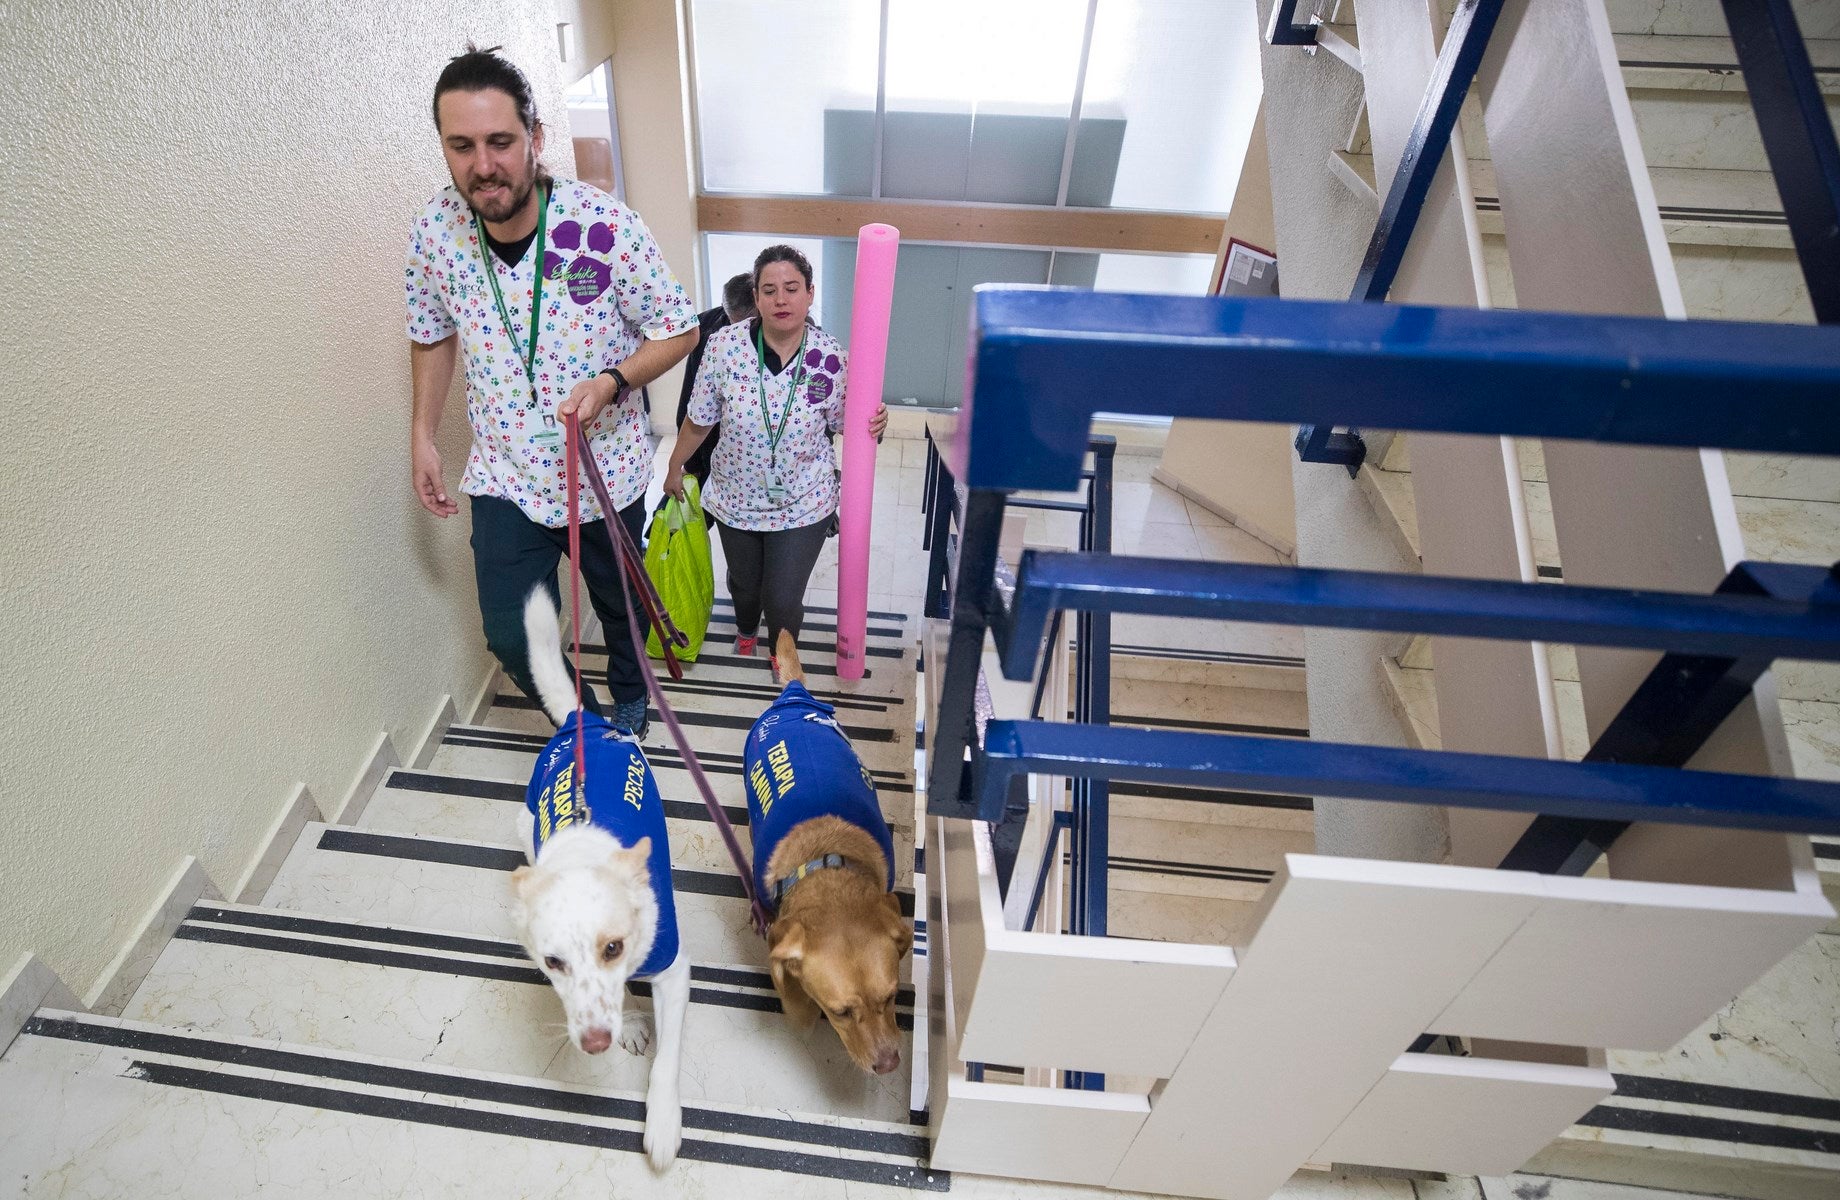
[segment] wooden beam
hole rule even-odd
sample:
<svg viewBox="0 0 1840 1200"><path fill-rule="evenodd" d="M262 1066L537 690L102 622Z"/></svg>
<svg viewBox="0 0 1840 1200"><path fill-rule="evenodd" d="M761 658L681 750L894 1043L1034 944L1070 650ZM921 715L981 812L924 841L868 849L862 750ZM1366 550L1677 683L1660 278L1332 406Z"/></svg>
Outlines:
<svg viewBox="0 0 1840 1200"><path fill-rule="evenodd" d="M698 225L703 232L769 233L784 236L854 238L862 225L880 221L899 228L904 241L994 245L1087 251L1119 251L1215 255L1220 244L1226 219L1219 215L1088 208L1062 208L1001 204L719 194L698 196Z"/></svg>

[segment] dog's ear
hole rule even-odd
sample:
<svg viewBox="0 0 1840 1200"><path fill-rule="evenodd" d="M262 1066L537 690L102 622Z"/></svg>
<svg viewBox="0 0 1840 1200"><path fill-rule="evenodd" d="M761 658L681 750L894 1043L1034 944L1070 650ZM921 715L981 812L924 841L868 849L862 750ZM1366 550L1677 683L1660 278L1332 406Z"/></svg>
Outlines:
<svg viewBox="0 0 1840 1200"><path fill-rule="evenodd" d="M774 966L784 968L795 973L803 960L805 945L805 931L800 921L782 920L775 923L769 930L770 961Z"/></svg>
<svg viewBox="0 0 1840 1200"><path fill-rule="evenodd" d="M528 898L528 891L531 884L533 873L529 866L519 866L511 873L510 880L515 893L521 901Z"/></svg>
<svg viewBox="0 0 1840 1200"><path fill-rule="evenodd" d="M889 935L895 942L897 949L897 957L903 957L911 951L913 940L912 925L901 912L899 899L894 893L887 893L884 897L885 907L889 922Z"/></svg>
<svg viewBox="0 0 1840 1200"><path fill-rule="evenodd" d="M633 847L620 851L619 855L626 861L636 866L643 867L649 863L651 852L651 842L649 836L641 838Z"/></svg>

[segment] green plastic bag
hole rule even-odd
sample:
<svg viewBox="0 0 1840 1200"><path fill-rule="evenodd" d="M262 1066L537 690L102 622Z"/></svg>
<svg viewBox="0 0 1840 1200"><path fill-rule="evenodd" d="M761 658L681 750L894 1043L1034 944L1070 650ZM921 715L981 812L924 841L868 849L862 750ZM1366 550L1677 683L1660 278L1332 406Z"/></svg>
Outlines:
<svg viewBox="0 0 1840 1200"><path fill-rule="evenodd" d="M651 525L644 563L664 607L679 630L689 636L689 646L675 648L676 657L683 663L695 662L706 635L713 607L714 585L710 542L696 478L685 476L685 500L668 497ZM658 632L654 629L648 634L647 651L652 658L665 657Z"/></svg>

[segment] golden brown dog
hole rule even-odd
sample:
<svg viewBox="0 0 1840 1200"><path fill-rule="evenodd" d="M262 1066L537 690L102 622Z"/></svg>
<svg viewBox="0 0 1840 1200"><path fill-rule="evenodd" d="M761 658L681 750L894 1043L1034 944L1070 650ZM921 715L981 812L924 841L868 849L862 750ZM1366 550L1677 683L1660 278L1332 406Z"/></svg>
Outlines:
<svg viewBox="0 0 1840 1200"><path fill-rule="evenodd" d="M888 884L890 867L878 838L862 826L836 816L818 816L792 826L773 849L763 875L769 897L781 882L799 873L796 885L785 891L769 933L771 976L787 1016L801 1029L810 1029L821 1012L839 1035L852 1060L865 1070L884 1075L900 1065L901 1034L895 1021L900 962L912 947L912 930ZM775 649L783 682L803 681L803 670L793 638L782 630ZM826 860L839 855L844 863L831 869L801 871L804 866Z"/></svg>

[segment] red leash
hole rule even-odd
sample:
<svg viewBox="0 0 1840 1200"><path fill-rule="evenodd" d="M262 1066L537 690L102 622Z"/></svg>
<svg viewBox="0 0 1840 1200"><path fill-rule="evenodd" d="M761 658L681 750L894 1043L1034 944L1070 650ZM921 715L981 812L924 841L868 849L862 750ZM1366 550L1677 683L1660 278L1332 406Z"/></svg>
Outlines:
<svg viewBox="0 0 1840 1200"><path fill-rule="evenodd" d="M690 639L671 622L643 565L643 558L610 499L590 442L576 418L569 416L567 458L571 570L578 580L580 518L579 481L582 466L603 512L603 521L622 569L620 573L629 633L651 697L726 846L748 900L757 933L764 938L772 919L757 893L753 873L727 815L719 802L664 692L646 652L646 638L634 611L634 591L638 593L652 627L659 630L667 666L674 680L682 680L683 671L672 647L687 646ZM577 590L575 603L578 728L580 716L580 616ZM581 737L577 736L578 772L581 768Z"/></svg>

